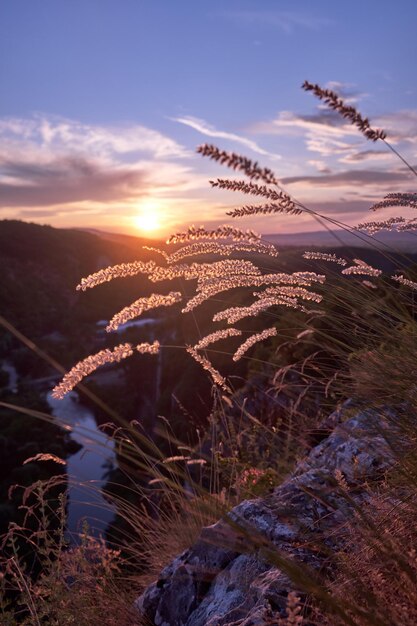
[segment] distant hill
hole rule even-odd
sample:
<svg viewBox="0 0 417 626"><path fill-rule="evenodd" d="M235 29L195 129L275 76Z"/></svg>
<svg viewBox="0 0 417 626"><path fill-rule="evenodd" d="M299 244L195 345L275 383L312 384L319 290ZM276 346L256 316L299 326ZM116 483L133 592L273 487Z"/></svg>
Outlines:
<svg viewBox="0 0 417 626"><path fill-rule="evenodd" d="M407 232L383 231L372 237L367 236L363 233L353 233L339 229L331 232L325 231L318 231L284 234L273 233L264 235L264 239L282 248L295 247L305 248L309 247L332 248L344 247L365 248L371 248L380 247L383 251L388 245L392 250L417 253L417 233ZM120 243L127 247L137 249L143 245L148 245L156 247L165 247L164 241L148 240L135 236L108 232L97 229L74 229L83 232L88 232L106 240Z"/></svg>
<svg viewBox="0 0 417 626"><path fill-rule="evenodd" d="M147 240L121 236L120 241L75 229L62 229L14 220L1 220L0 225L0 263L2 270L0 285L0 314L17 325L21 331L33 337L56 331L66 331L69 324L91 323L95 320L109 317L117 307L124 307L132 301L132 293L150 293L148 282L142 275L106 284L95 290L80 294L75 289L81 278L106 266L138 259L157 258L148 251L143 251L142 246Z"/></svg>
<svg viewBox="0 0 417 626"><path fill-rule="evenodd" d="M134 235L130 235L119 233L104 231L99 229L85 228L75 228L71 230L82 232L86 232L105 240L121 244L129 248L133 248L138 251L143 245L155 247L164 246L165 244L164 240L159 241L154 239L148 239Z"/></svg>
<svg viewBox="0 0 417 626"><path fill-rule="evenodd" d="M372 237L369 237L359 232L357 233L347 232L343 230L331 231L320 231L286 234L268 234L263 237L279 247L302 247L306 249L309 247L336 248L341 246L346 247L351 246L357 248L379 247L384 251L388 245L392 250L406 252L412 252L417 253L417 233L409 232L400 233L392 231L383 231Z"/></svg>

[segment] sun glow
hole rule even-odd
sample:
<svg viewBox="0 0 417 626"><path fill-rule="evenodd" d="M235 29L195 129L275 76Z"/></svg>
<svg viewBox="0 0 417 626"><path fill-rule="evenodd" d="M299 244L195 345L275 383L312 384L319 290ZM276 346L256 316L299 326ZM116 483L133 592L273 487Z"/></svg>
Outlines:
<svg viewBox="0 0 417 626"><path fill-rule="evenodd" d="M134 227L143 232L150 234L158 231L161 227L161 217L159 205L152 201L148 201L141 205L140 213L133 217Z"/></svg>

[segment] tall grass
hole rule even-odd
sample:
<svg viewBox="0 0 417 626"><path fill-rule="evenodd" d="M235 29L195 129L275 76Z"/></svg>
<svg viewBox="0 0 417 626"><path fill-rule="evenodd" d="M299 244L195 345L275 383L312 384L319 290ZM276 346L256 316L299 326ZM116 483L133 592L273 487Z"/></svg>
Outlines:
<svg viewBox="0 0 417 626"><path fill-rule="evenodd" d="M309 593L309 601L302 606L294 593L289 596L287 614L270 623L304 624L410 625L417 622L415 527L417 499L415 358L417 345L414 293L417 287L407 259L371 237L381 229L414 230L415 220L401 217L372 221L356 229L310 209L282 189L276 174L245 157L204 144L197 152L246 176L245 180L216 178L211 186L259 198L262 204L247 204L228 213L234 220L257 214L280 214L292 219L305 212L328 229L339 228L355 233L359 246L366 240L379 254L381 268L347 253L344 257L310 250L300 256L300 271L289 273L280 266L278 251L254 232L226 224L211 230L192 226L168 239L175 251L160 250L161 264L136 262L113 266L82 279L78 289L87 290L113 279L144 273L152 283L180 279L181 290L141 297L115 315L107 330L111 333L120 324L156 307L183 305L182 312L193 316L209 301L218 303L222 309L213 315L213 328L194 345L182 347L205 369L213 384L213 409L205 432L199 431L194 443L183 442L163 419L156 434L172 453L169 457L135 424L125 420L115 432L119 456L124 461L128 478L139 472L140 484L130 477L124 499L117 496L117 488L109 490L123 523L118 538L123 557L102 544L93 543L86 532L80 547L72 550L62 542L65 511L61 502L58 529L51 530L45 517L29 538L40 554L41 574L34 578L15 548L14 538L22 529L11 528L5 540L9 547L2 587L17 594L17 609L3 608L4 623L69 624L80 615L88 615L88 624L137 623L128 609L118 622L111 621L120 608L151 581L169 560L195 541L202 526L213 522L244 498L262 495L277 485L314 442L325 414L349 396L365 407L395 407L401 436L391 442L396 460L395 469L369 488L374 493L372 503L362 507L349 530L345 551L334 555L334 578L317 584L308 572L285 559L256 536L246 538L294 580L295 585ZM130 357L135 350L155 356L161 347L158 343L123 344L87 357L68 372L53 393L60 398L99 366ZM384 142L415 175L415 170L388 142L384 131L372 128L368 120L332 92L306 82L303 86L355 125L367 140ZM215 360L226 352L233 360L248 359L250 377L242 384L223 374ZM392 206L416 208L416 193L390 194L371 208L379 211ZM45 507L45 493L38 492L38 506ZM381 270L394 265L397 273ZM190 296L189 280L195 289Z"/></svg>

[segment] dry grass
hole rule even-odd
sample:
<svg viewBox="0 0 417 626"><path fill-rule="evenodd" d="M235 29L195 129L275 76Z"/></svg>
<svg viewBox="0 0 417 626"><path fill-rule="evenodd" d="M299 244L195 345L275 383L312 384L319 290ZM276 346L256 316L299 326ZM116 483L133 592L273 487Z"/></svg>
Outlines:
<svg viewBox="0 0 417 626"><path fill-rule="evenodd" d="M274 344L277 349L291 351L295 362L280 362L280 353L267 356L278 365L269 380L276 391L291 399L282 431L240 407L247 423L243 433L227 415L234 407L228 382L201 351L213 343L247 331L229 328L209 332L194 348L183 346L211 376L216 386L215 399L226 393L223 418L210 422L211 454L204 459L203 444L189 452L169 458L162 459L151 440L147 443L154 456L144 455L135 438L137 433L131 425L114 431L121 441L119 454L138 466L149 475L149 489L137 489L144 505L139 508L122 499L117 502L119 515L130 525L124 548L130 554L126 564L120 554L85 535L80 546L70 550L63 540L65 512L61 504L57 534L44 515L29 540L41 556L42 574L36 578L27 570L13 540L25 530L13 527L8 534L9 553L4 563L3 590L15 588L20 595L17 609L3 609L4 624L45 624L133 625L137 619L129 608L134 595L147 586L173 557L191 545L203 526L213 523L241 498L251 494L250 488L268 474L264 459L271 463L271 449L276 453L275 477L283 475L278 459L281 453L288 469L303 448L306 398L313 397L317 407L333 393L335 397L356 396L368 406L386 404L416 407L415 364L417 330L413 292L417 283L404 276L384 276L382 271L357 258L348 268L346 259L320 253L305 253L305 258L337 266L324 275L316 272L283 273L274 265L278 252L252 231L224 225L212 230L192 226L171 236L167 243L187 244L170 255L161 250L162 264L137 262L104 269L82 280L78 288L84 290L117 278L143 273L153 282L178 278L195 282L195 291L181 311L186 314L208 300L237 287L246 288L255 302L245 307L230 307L214 315L213 322L234 323L250 317L269 314L265 330L252 334L234 351L235 360L260 341L277 336L275 323L271 328L271 317L289 308L304 316L305 324L294 337ZM330 604L313 602L309 619L325 626L340 626L343 622L360 626L411 626L417 623L416 507L417 488L414 456L398 448L396 472L383 490L351 525L346 551L336 556L336 575L318 597L333 599ZM324 219L283 191L275 174L246 158L206 144L197 149L202 155L244 173L251 181L216 179L211 186L261 197L263 204L244 206L229 213L236 219L257 213L297 215L303 211L318 219ZM306 82L303 86L359 128L368 140L383 142L394 152L382 130L372 128L368 120L330 91ZM61 396L102 363L119 361L133 353L131 344L123 344L111 352L107 350L86 358L73 368L54 392ZM156 294L138 300L114 317L109 330L154 306L173 305L186 295L175 291L166 296ZM226 256L237 252L262 254L263 261L258 265L250 260L219 260L209 263L175 264L185 258L207 254ZM286 617L269 623L294 625L304 623L299 598L290 593ZM358 225L372 233L382 228L414 229L414 220L395 219ZM395 194L370 208L379 209L394 205L416 208L416 194ZM205 481L193 481L187 461L205 461ZM414 454L417 428L413 419L403 419L402 425ZM379 297L371 301L363 283L348 283L358 276L370 277ZM334 609L339 603L345 610L348 597L351 608L347 621L335 616ZM132 578L126 574L135 562L147 567ZM157 354L159 343L139 345L141 351ZM46 504L42 493L37 510L42 512ZM328 309L316 310L315 306L323 300ZM328 218L327 225L341 225ZM399 155L414 175L415 170Z"/></svg>

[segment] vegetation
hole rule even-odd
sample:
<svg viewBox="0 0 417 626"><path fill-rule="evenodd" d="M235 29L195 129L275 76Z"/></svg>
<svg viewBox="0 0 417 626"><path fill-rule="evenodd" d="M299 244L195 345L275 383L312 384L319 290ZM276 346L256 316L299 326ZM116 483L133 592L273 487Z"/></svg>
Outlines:
<svg viewBox="0 0 417 626"><path fill-rule="evenodd" d="M152 415L144 425L136 421L137 413L113 426L120 467L110 477L106 492L117 505L119 519L109 535L112 545L95 544L86 531L79 547L70 549L64 543L65 507L63 496L55 494L55 505L46 517L46 488L39 481L31 492L35 499L23 522L5 534L3 619L5 624L71 624L88 615L88 624L137 624L138 616L124 609L170 559L196 539L202 526L219 518L244 498L265 494L279 483L320 436L323 417L349 397L360 406L396 408L402 437L393 442L396 466L382 477L371 504L363 505L347 534L350 538L338 554L332 555L332 575L319 588L296 569L287 568L296 585L308 593L306 602L294 594L289 594L287 616L274 616L273 624L414 625L417 616L415 534L417 498L415 357L417 345L414 292L417 288L415 260L372 242L373 248L364 252L359 245L381 229L415 230L415 220L403 218L368 222L357 231L358 249L292 251L284 256L253 232L227 225L211 230L192 227L169 238L169 247L137 260L115 259L117 265L96 269L79 283L79 291L94 292L109 288L115 278L137 276L141 296L110 319L110 305L119 305L118 299L95 301L111 332L143 312L182 302L182 313L197 321L192 329L186 323L170 343L171 326L152 342L141 338L103 347L75 365L55 388L55 397L62 397L96 368L121 361L128 379L138 372L127 365L137 359L163 358L162 379L166 384L182 364L185 369L174 391L195 389L194 375L200 365L213 384L211 409L205 419L196 416L199 406L172 395L173 385L160 395L157 416ZM286 194L274 173L243 157L205 145L198 152L247 176L245 180L216 179L211 186L259 197L262 203L231 211L232 219L255 214L298 214L306 211L321 222L324 218ZM382 141L395 153L382 130L371 128L369 121L331 92L305 82L305 87L352 123L371 141ZM372 207L375 211L391 206L416 208L416 193L393 194ZM23 535L36 549L36 565L22 555L17 538ZM201 383L202 407L209 401L211 385ZM91 313L81 308L80 319L91 325ZM271 562L283 564L270 545ZM33 514L40 525L24 524ZM160 283L165 287L157 294L151 286ZM329 226L344 226L332 219L327 220ZM169 318L178 325L179 314Z"/></svg>

